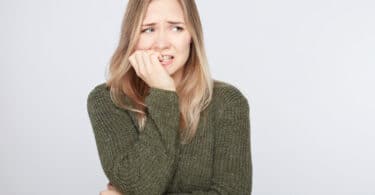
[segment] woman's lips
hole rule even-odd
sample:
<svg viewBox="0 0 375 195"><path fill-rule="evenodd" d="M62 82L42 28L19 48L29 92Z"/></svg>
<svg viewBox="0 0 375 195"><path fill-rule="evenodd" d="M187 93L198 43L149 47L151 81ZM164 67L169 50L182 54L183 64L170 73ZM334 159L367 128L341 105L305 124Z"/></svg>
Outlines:
<svg viewBox="0 0 375 195"><path fill-rule="evenodd" d="M159 62L164 66L167 66L173 63L174 57L175 56L168 55L164 55L159 58Z"/></svg>
<svg viewBox="0 0 375 195"><path fill-rule="evenodd" d="M171 60L162 61L161 63L163 66L167 66L173 63L173 59L169 59Z"/></svg>

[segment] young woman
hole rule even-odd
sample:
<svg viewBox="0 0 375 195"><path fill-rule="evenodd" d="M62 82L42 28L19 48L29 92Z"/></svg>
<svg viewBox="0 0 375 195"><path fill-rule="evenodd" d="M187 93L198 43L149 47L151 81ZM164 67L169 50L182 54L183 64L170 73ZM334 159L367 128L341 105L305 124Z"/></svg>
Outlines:
<svg viewBox="0 0 375 195"><path fill-rule="evenodd" d="M198 12L194 0L129 0L123 22L120 41L110 63L108 81L93 88L88 97L87 107L92 127L94 132L99 155L103 169L110 183L107 190L101 192L102 195L115 195L124 194L128 195L195 194L250 194L252 186L252 167L250 149L250 129L248 101L239 90L232 85L211 79L204 49L202 28Z"/></svg>

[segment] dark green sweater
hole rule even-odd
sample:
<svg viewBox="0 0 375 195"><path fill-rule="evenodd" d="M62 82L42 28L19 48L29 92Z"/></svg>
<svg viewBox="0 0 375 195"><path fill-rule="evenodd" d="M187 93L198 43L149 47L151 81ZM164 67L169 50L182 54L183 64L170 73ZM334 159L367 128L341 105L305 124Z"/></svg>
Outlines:
<svg viewBox="0 0 375 195"><path fill-rule="evenodd" d="M215 81L213 97L211 104L202 114L196 134L192 142L188 144L180 144L178 133L179 123L179 114L178 97L177 92L154 88L150 88L150 94L146 97L145 102L148 107L146 125L143 133L138 133L135 113L116 107L111 100L109 92L104 83L97 86L91 91L88 97L87 107L89 116L95 137L99 155L104 172L113 186L126 195L181 195L185 194L204 195L222 195L226 194L235 195L246 195L251 193L252 183L252 167L250 151L250 136L249 107L247 99L237 88L229 84Z"/></svg>

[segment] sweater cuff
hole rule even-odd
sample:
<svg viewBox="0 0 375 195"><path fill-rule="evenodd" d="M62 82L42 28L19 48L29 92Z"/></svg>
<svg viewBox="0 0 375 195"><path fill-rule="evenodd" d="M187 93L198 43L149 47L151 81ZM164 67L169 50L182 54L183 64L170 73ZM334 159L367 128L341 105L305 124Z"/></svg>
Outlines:
<svg viewBox="0 0 375 195"><path fill-rule="evenodd" d="M152 114L171 115L175 115L173 114L179 113L179 104L177 92L173 91L156 88L150 88L148 96L145 98L145 102L149 112Z"/></svg>

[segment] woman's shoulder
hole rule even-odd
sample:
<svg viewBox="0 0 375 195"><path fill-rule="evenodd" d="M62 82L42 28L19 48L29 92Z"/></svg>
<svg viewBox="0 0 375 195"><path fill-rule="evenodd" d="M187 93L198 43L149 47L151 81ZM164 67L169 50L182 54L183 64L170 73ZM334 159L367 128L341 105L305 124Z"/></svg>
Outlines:
<svg viewBox="0 0 375 195"><path fill-rule="evenodd" d="M87 98L88 104L91 104L95 102L100 101L102 102L106 100L110 100L110 97L109 88L105 82L104 83L100 83L91 88L90 90Z"/></svg>
<svg viewBox="0 0 375 195"><path fill-rule="evenodd" d="M104 82L94 85L94 87L92 87L89 94L94 93L109 91L109 87L108 87L106 82Z"/></svg>
<svg viewBox="0 0 375 195"><path fill-rule="evenodd" d="M226 102L241 100L247 101L247 99L245 95L243 93L238 87L234 85L223 81L215 80L214 81L214 87L213 94L214 98L221 99Z"/></svg>

